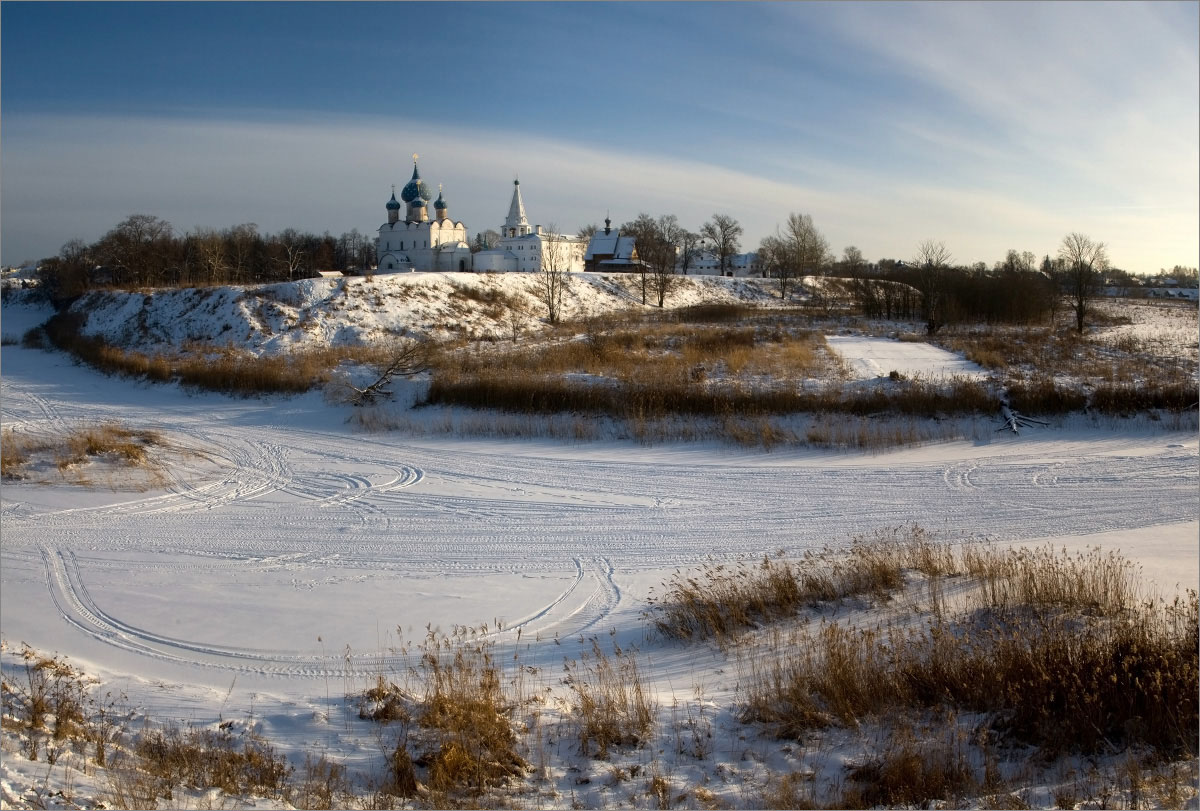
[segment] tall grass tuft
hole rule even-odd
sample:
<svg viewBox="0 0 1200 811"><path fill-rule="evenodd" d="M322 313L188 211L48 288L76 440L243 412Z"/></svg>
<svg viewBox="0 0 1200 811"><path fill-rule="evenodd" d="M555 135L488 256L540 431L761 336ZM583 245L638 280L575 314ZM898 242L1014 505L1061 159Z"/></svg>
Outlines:
<svg viewBox="0 0 1200 811"><path fill-rule="evenodd" d="M425 691L420 717L421 726L435 734L419 762L428 767L429 789L444 794L464 792L475 797L524 773L529 768L518 750L512 719L514 707L503 689L501 668L494 656L491 644L481 641L472 644L460 640L430 637L421 660Z"/></svg>
<svg viewBox="0 0 1200 811"><path fill-rule="evenodd" d="M594 637L591 652L583 654L579 662L569 661L564 665L567 673L566 683L574 695L572 711L578 724L578 736L581 754L606 759L611 749L620 746L641 746L649 740L654 728L656 705L639 672L634 652L623 650L614 642L612 656L607 655Z"/></svg>
<svg viewBox="0 0 1200 811"><path fill-rule="evenodd" d="M12 428L5 428L0 434L0 475L4 478L20 478L22 469L29 461L36 444L33 439L17 434Z"/></svg>

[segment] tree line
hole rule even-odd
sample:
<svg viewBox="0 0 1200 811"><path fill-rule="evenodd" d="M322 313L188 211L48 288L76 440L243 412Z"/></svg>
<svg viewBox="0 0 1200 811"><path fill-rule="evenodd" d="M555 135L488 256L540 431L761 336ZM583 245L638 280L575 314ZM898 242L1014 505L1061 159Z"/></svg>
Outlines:
<svg viewBox="0 0 1200 811"><path fill-rule="evenodd" d="M201 228L179 235L168 221L152 215L134 214L123 220L92 244L74 238L64 245L58 255L41 262L38 277L53 300L69 299L93 289L265 283L312 277L322 270L351 271L370 268L375 262L375 240L354 229L336 238L327 232L321 235L289 228L275 234L261 233L255 223L245 223L222 229Z"/></svg>
<svg viewBox="0 0 1200 811"><path fill-rule="evenodd" d="M802 276L838 277L865 316L922 320L929 335L957 319L1029 324L1052 316L1065 293L1080 332L1107 275L1124 273L1109 266L1105 245L1076 232L1065 236L1054 259L1046 255L1039 266L1033 253L1011 250L991 267L981 262L958 266L942 242L923 240L911 261L884 259L870 266L856 246L847 246L839 258L831 253L828 242L808 214L794 213L761 242L757 251L761 275L776 280L781 299L788 299ZM38 269L42 283L53 300L67 300L92 289L266 283L313 277L318 271L369 272L375 261L375 240L355 229L337 236L286 229L276 234L261 233L253 222L220 229L202 228L179 235L169 222L153 215L137 214L127 217L93 244L74 238ZM742 227L732 216L718 213L694 232L681 225L676 215L641 213L618 230L635 238L642 303L663 307L679 276L691 273L704 250L712 253L723 276L741 249ZM476 236L474 250L492 248L499 235L487 230ZM578 239L589 240L597 226L581 228Z"/></svg>
<svg viewBox="0 0 1200 811"><path fill-rule="evenodd" d="M923 321L928 335L955 321L984 321L990 323L1033 323L1053 317L1065 296L1075 317L1077 331L1082 332L1093 302L1110 276L1118 276L1117 284L1133 282L1130 274L1110 266L1105 245L1075 231L1064 237L1053 260L1047 254L1039 265L1033 252L1012 250L990 267L981 261L968 265L956 264L943 242L924 240L911 260L882 259L875 266L868 263L857 246L847 246L837 258L809 214L791 213L783 225L761 240L757 253L761 276L776 280L781 299L787 300L803 276L836 277L865 316ZM695 233L681 226L674 214L654 217L644 212L618 230L635 237L643 305L652 302L662 307L678 274L686 275L704 250L717 260L718 272L725 275L741 248L742 228L735 218L717 213ZM597 229L591 224L580 231L579 238L589 239Z"/></svg>

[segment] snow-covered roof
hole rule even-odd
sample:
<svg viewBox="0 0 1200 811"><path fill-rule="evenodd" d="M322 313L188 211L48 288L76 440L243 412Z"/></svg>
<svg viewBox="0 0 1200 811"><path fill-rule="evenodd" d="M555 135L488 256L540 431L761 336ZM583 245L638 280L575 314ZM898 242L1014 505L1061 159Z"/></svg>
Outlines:
<svg viewBox="0 0 1200 811"><path fill-rule="evenodd" d="M635 238L631 236L621 236L619 230L614 230L607 234L600 232L595 233L589 242L585 256L585 260L590 260L598 256L611 256L615 260L632 260L635 246Z"/></svg>

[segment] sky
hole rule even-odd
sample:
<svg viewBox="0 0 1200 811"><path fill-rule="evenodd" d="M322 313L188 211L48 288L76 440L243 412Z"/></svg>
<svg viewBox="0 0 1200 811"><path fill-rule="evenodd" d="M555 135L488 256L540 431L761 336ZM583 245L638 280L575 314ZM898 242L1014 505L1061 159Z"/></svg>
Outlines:
<svg viewBox="0 0 1200 811"><path fill-rule="evenodd" d="M853 244L870 260L912 258L923 240L941 241L959 263L1000 261L1008 249L1054 255L1065 234L1078 231L1106 244L1112 265L1141 274L1200 262L1200 9L1196 2L408 3L46 3L5 1L0 6L0 259L5 265L55 254L71 238L93 241L131 213L149 213L171 221L177 232L254 222L262 231L377 232L392 188L408 182L416 152L423 180L442 187L453 218L466 222L469 235L501 225L518 176L530 221L571 233L585 225L672 213L693 231L717 213L734 216L743 227L742 250L753 250L793 213L809 214L836 254Z"/></svg>

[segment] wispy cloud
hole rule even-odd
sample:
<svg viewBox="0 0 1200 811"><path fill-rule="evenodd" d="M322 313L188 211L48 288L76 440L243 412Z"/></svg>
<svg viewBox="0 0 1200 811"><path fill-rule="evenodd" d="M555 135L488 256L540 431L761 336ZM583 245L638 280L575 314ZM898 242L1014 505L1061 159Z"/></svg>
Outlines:
<svg viewBox="0 0 1200 811"><path fill-rule="evenodd" d="M751 249L793 210L811 213L836 250L855 243L871 258L910 256L919 239L943 238L961 261L995 261L1010 247L1051 253L1066 230L1087 229L1109 242L1119 265L1138 252L1138 270L1183 261L1195 254L1195 224L1154 213L1153 246L1136 230L1149 227L1148 216L1119 216L1112 209L1068 216L1056 205L1042 205L1036 196L928 179L918 183L902 172L891 174L836 161L804 162L805 181L788 180L786 153L758 156L763 171L743 170L651 152L629 153L507 131L484 131L422 121L374 118L235 120L41 116L6 126L4 143L3 234L4 262L52 253L70 237L93 240L130 212L150 212L166 218L182 230L252 221L268 232L290 227L337 233L354 228L371 233L383 219L391 183L404 184L411 171L410 152L419 151L424 178L444 185L453 217L464 220L472 232L498 226L506 212L513 174L519 174L532 219L567 229L601 221L608 210L617 224L642 212L675 214L693 230L716 212L731 213L745 226L744 248Z"/></svg>

